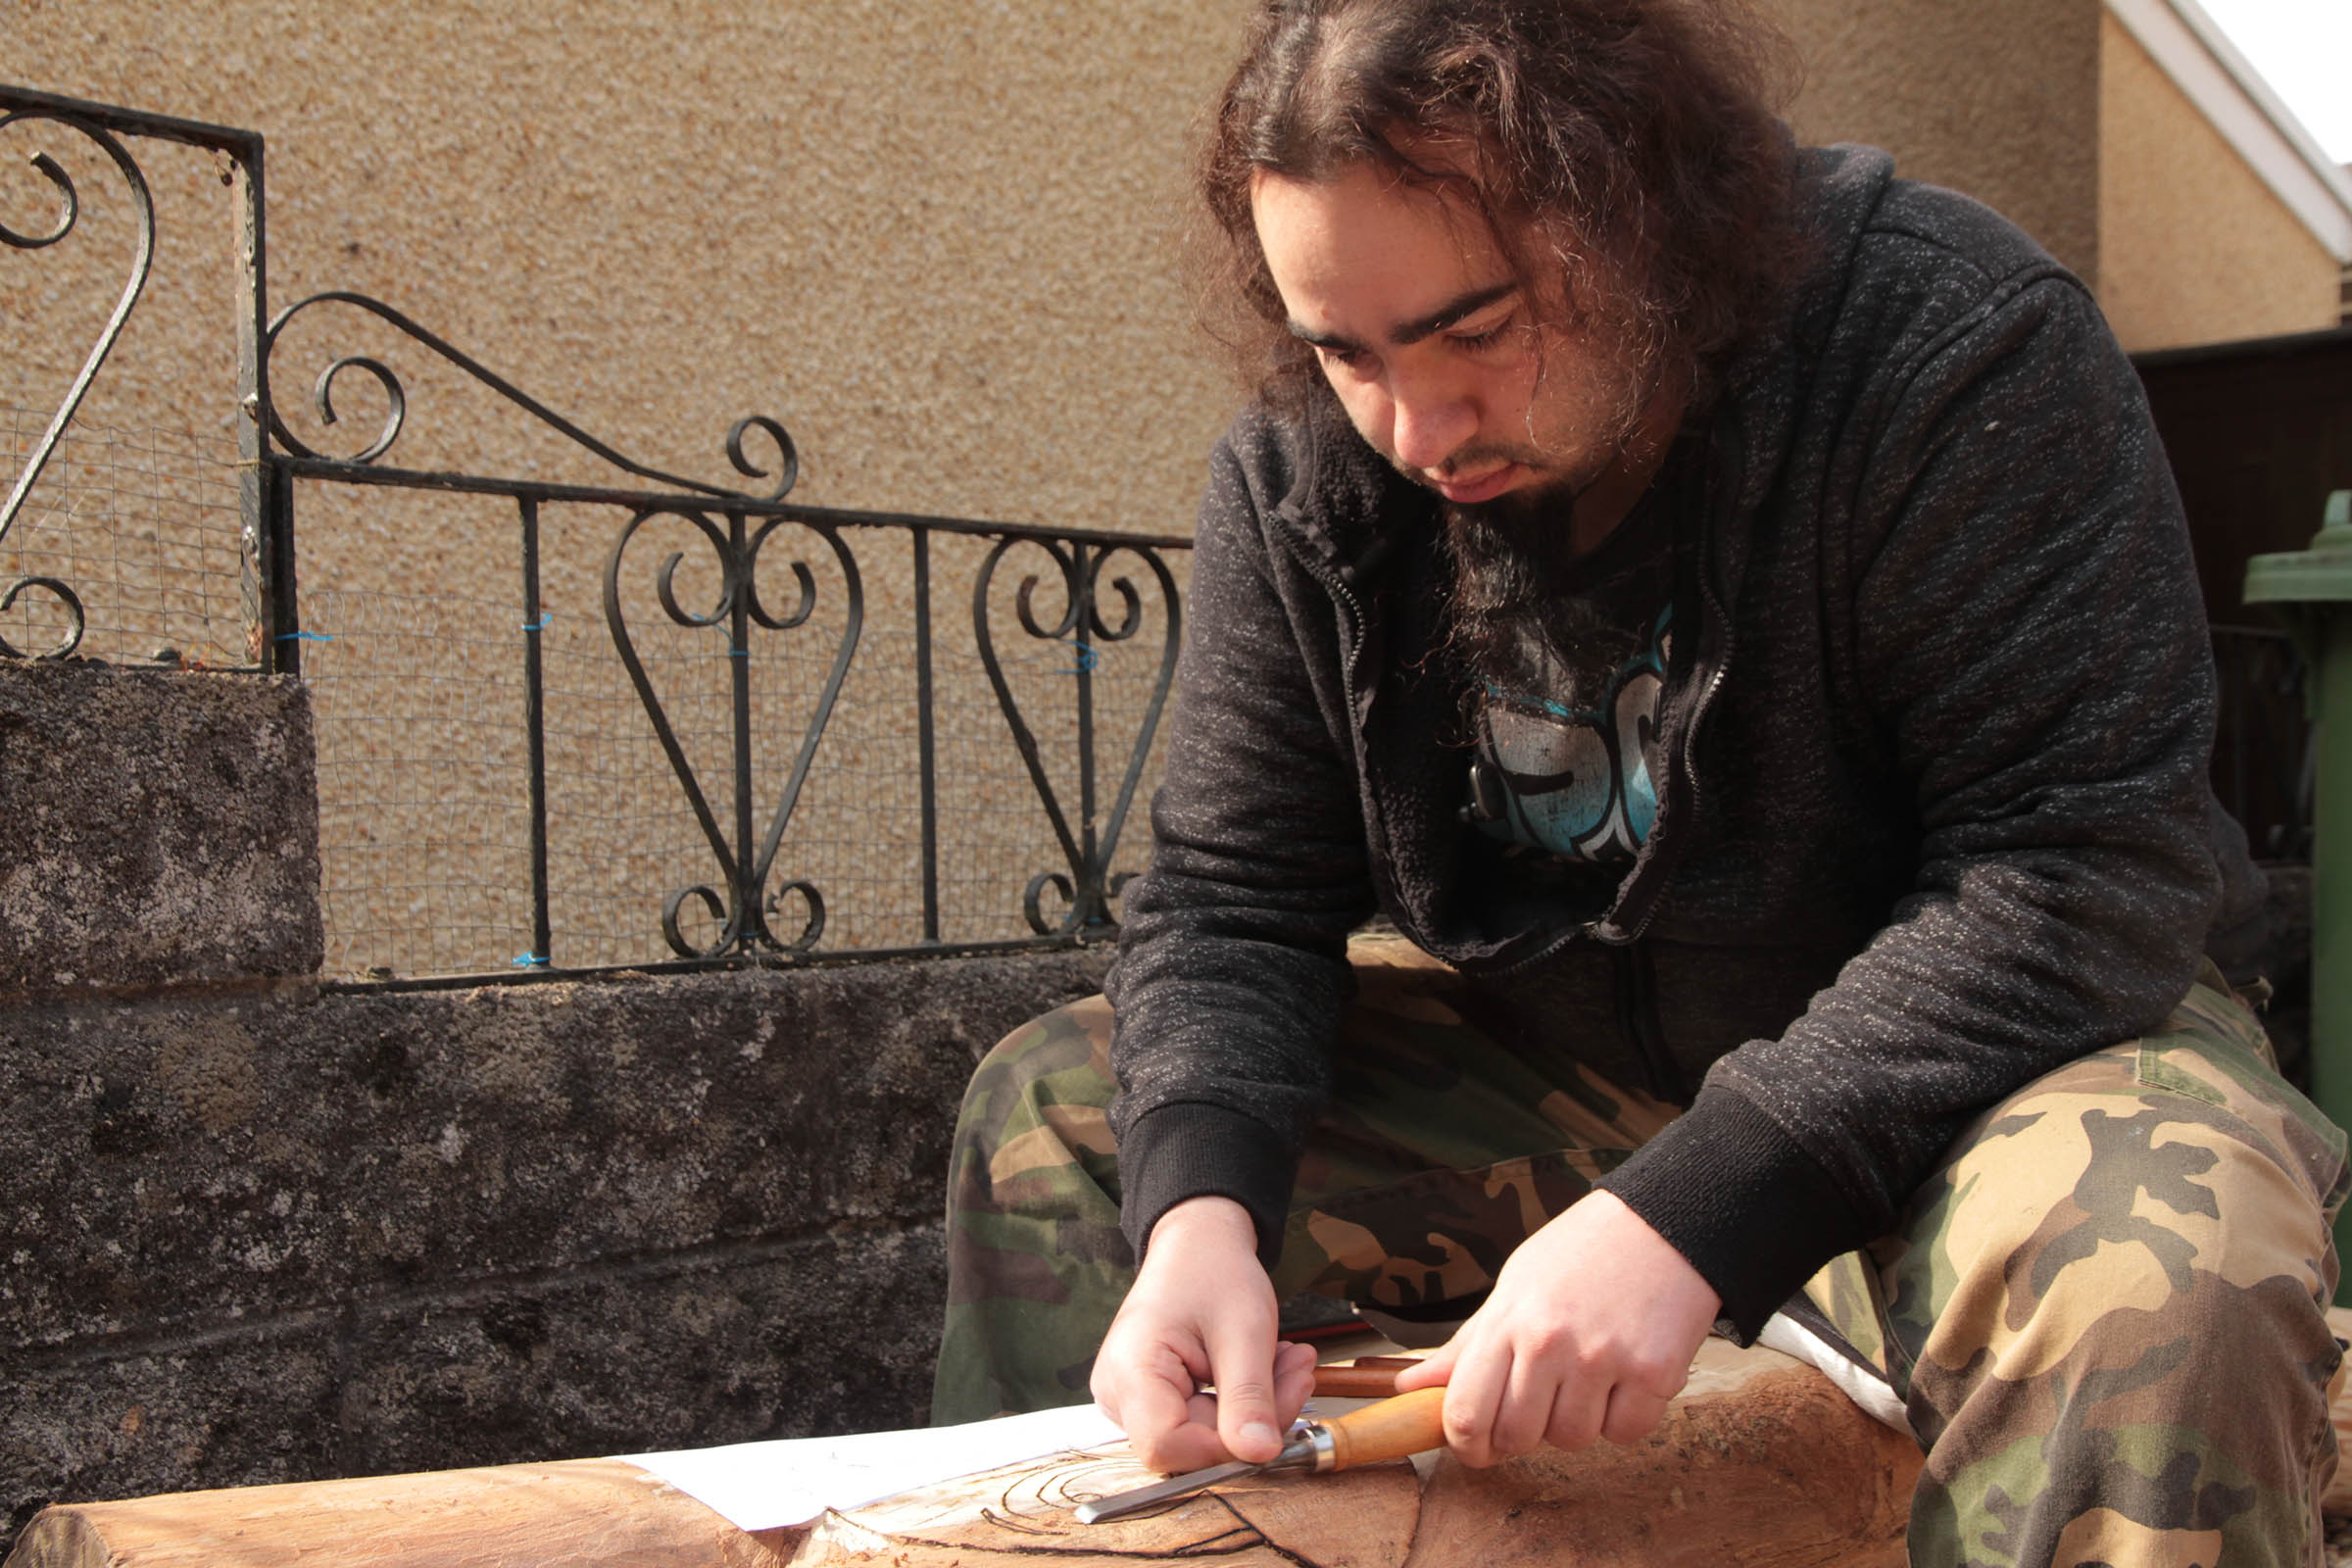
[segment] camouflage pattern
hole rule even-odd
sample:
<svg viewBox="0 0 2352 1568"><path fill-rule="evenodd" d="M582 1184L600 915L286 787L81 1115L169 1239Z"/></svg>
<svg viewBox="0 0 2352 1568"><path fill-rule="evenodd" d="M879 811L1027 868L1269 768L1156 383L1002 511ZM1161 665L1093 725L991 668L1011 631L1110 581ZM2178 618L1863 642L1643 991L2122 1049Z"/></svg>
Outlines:
<svg viewBox="0 0 2352 1568"><path fill-rule="evenodd" d="M1411 1306L1474 1296L1488 1288L1509 1250L1673 1117L1672 1107L1614 1087L1568 1059L1535 1063L1496 1045L1465 1022L1443 998L1459 981L1443 967L1359 967L1358 996L1346 1019L1333 1108L1315 1129L1296 1182L1276 1287L1283 1299L1310 1292L1378 1306ZM931 1418L941 1424L1084 1401L1095 1348L1133 1278L1133 1256L1120 1228L1116 1154L1103 1110L1115 1087L1108 1065L1109 1006L1100 996L1057 1010L1017 1030L985 1057L966 1094L950 1161L949 1299Z"/></svg>
<svg viewBox="0 0 2352 1568"><path fill-rule="evenodd" d="M931 1413L933 1423L946 1424L1084 1401L1095 1348L1133 1278L1134 1258L1120 1227L1115 1146L1104 1111L1115 1086L1107 1063L1110 1004L1100 995L1049 1013L1010 1035L986 1056L967 1088L952 1152L949 1178L949 1299Z"/></svg>
<svg viewBox="0 0 2352 1568"><path fill-rule="evenodd" d="M2338 1274L2328 1223L2346 1194L2345 1137L2278 1077L2260 1024L2211 969L2157 1033L2084 1057L2044 1076L1986 1111L1916 1196L1902 1231L1870 1249L1885 1339L1876 1348L1930 1456L1912 1505L1912 1558L1938 1563L2320 1563L2319 1499L2337 1458L2327 1404L2343 1357L2322 1315Z"/></svg>
<svg viewBox="0 0 2352 1568"><path fill-rule="evenodd" d="M2327 1223L2346 1189L2343 1136L2278 1076L2259 1023L2210 970L2158 1033L2068 1063L1990 1108L1920 1191L1897 1232L1828 1266L1806 1286L1807 1318L1893 1387L1930 1455L1912 1512L1911 1560L1934 1564L2318 1562L2318 1499L2336 1458L2326 1399L2343 1358L2322 1316L2337 1270ZM1344 1023L1334 1107L1310 1136L1274 1282L1284 1298L1309 1290L1375 1306L1409 1308L1483 1293L1516 1242L1572 1202L1672 1117L1674 1108L1605 1082L1570 1059L1502 1047L1447 1004L1448 972L1381 966L1359 969L1360 995ZM1107 1121L1109 1009L1098 997L1025 1026L988 1056L967 1093L951 1173L949 1309L933 1415L941 1423L1083 1400L1094 1348L1133 1278Z"/></svg>

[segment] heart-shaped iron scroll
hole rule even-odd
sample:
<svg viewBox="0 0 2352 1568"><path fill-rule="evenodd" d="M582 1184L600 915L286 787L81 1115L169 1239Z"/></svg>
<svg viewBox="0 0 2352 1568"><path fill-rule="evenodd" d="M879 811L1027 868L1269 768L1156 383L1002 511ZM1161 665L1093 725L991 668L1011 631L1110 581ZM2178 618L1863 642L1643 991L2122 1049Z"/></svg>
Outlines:
<svg viewBox="0 0 2352 1568"><path fill-rule="evenodd" d="M979 568L972 610L978 651L1013 738L1067 860L1067 870L1047 870L1030 879L1023 896L1023 912L1032 930L1044 936L1111 926L1109 906L1128 878L1108 872L1172 681L1181 636L1180 600L1171 573L1154 547L1119 542L1062 541L1013 534L999 541ZM1039 620L1034 604L1040 576L1025 576L1015 596L1018 620L1031 638L1076 648L1070 669L1077 713L1082 801L1079 827L1074 831L1045 769L1036 739L1008 685L991 629L990 589L999 564L1015 545L1027 542L1050 554L1059 570L1066 608L1051 627ZM1141 596L1127 576L1109 579L1123 607L1117 623L1103 618L1101 592L1104 564L1122 552L1136 556L1154 573L1167 613L1159 666L1114 804L1098 828L1095 808L1094 678L1098 648L1134 639L1144 621ZM1067 906L1059 921L1049 920L1042 906L1043 893L1051 887Z"/></svg>
<svg viewBox="0 0 2352 1568"><path fill-rule="evenodd" d="M102 128L60 114L27 111L0 117L0 130L15 122L36 121L63 125L94 143L113 161L124 178L137 217L139 239L130 275L95 344L0 507L0 539L5 539L141 295L152 267L156 229L153 203L143 175L121 142ZM57 190L63 206L55 225L46 233L23 233L0 223L0 244L19 250L40 250L64 240L76 227L80 213L79 197L66 170L44 151L31 156L32 167ZM60 599L72 626L62 641L41 657L62 658L73 653L81 641L85 620L80 601L71 588L53 577L29 576L9 586L0 606L5 611L28 588L37 588ZM0 638L0 652L19 658L27 657Z"/></svg>
<svg viewBox="0 0 2352 1568"><path fill-rule="evenodd" d="M707 513L681 505L640 509L623 526L607 560L603 604L616 650L719 865L725 892L703 883L676 890L664 902L661 926L672 952L689 958L809 951L822 935L826 910L821 893L804 878L789 881L763 898L765 884L855 653L862 625L862 584L855 560L834 526L808 518L768 517L753 532L746 513L729 510L723 530ZM685 553L670 554L657 575L657 597L672 622L690 628L726 626L732 690L735 832L730 846L687 759L628 632L620 602L620 567L628 543L643 524L660 515L692 522L716 551L723 577L717 602L707 614L691 612L677 602L674 579ZM759 597L757 571L760 549L778 526L795 520L829 545L846 583L847 613L830 671L763 837L754 846L751 766L749 633L754 624L775 631L791 631L808 622L818 599L814 575L805 561L791 564L799 600L785 616L772 615ZM799 894L808 913L800 934L787 944L774 937L770 921L786 894ZM721 925L715 941L699 947L683 932L679 915L691 900Z"/></svg>

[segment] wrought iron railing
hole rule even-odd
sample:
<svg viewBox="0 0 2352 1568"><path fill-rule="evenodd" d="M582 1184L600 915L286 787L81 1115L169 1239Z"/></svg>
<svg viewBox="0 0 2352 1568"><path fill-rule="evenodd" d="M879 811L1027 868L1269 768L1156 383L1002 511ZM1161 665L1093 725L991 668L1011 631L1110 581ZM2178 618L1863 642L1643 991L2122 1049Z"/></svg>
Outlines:
<svg viewBox="0 0 2352 1568"><path fill-rule="evenodd" d="M259 350L263 332L263 141L255 132L135 113L22 89L0 87L0 133L23 124L95 150L121 178L133 243L114 305L62 397L21 460L0 511L0 551L7 548L39 485L66 441L102 367L113 352L150 280L156 257L157 223L149 181L124 141L144 139L193 147L216 155L236 201L235 331L241 416L235 416L244 602L255 611L271 591L263 550L258 463L264 454L258 416L263 403ZM67 658L80 650L89 624L82 593L61 574L0 570L0 615L16 610L27 593L45 597L62 612L63 626L47 648L20 649L0 633L0 654ZM22 229L0 217L0 249L26 253L60 246L80 229L84 209L82 193L59 153L44 145L29 152L29 162L58 203L53 219ZM258 665L259 647L246 651Z"/></svg>
<svg viewBox="0 0 2352 1568"><path fill-rule="evenodd" d="M308 677L318 708L325 892L332 972L411 981L502 970L524 974L1065 945L1110 932L1133 808L1149 768L1181 635L1180 538L795 505L798 453L778 420L747 417L727 435L725 457L754 487L711 484L635 462L386 303L345 290L315 294L265 317L261 138L250 134L0 88L0 127L29 121L98 145L129 185L145 235L119 305L16 481L0 530L14 521L138 300L154 245L154 214L126 138L161 137L213 149L232 162L240 209L237 459L251 669ZM906 872L897 895L872 895L849 940L826 941L839 900L793 853L849 684L879 662L890 666L866 685L903 701L913 756L858 772L865 798L832 804L836 820L913 807L906 857L868 829L843 828L833 842L878 853ZM402 594L391 565L373 582L338 570L368 555L336 544L337 514L359 494L491 500L512 509L514 547L505 565L470 533L461 613ZM417 400L400 358L491 401L618 478L559 482L398 462ZM662 802L641 768L596 798L602 838L561 852L559 794L582 800L603 740L551 745L550 663L568 661L567 699L621 674L669 779ZM498 908L472 943L390 953L351 911L371 902L447 903L464 879ZM981 807L1026 816L1004 836L1025 846L1050 829L1044 861L983 900L957 880L970 846L943 845L943 824ZM609 517L597 608L608 641L589 671L585 604L544 591L550 516L576 542L583 514ZM566 944L566 872L625 863L669 885L606 892L642 911L636 927ZM371 337L328 352L297 404L273 396L273 365L330 323ZM404 807L365 781L415 761L371 740L395 728L434 755L427 781ZM38 152L33 165L63 199L63 217L42 231L0 230L20 251L55 245L75 227L76 190L62 166ZM71 583L43 573L6 589L54 595L74 623L48 654L70 655L81 644L81 606ZM347 457L320 451L355 398L380 410L380 424ZM950 551L971 589L968 626L941 616L933 595ZM967 752L990 727L1006 767L959 763L943 787L943 722ZM632 859L645 823L678 816L682 800L690 842ZM385 682L441 687L466 681L459 698L397 713ZM395 629L433 645L387 673L368 663ZM892 624L879 628L868 583L885 553ZM298 511L328 544L305 543L303 597L296 593ZM509 962L491 940L520 927L529 946ZM520 833L474 832L470 821L517 815ZM381 825L404 812L422 826L406 841ZM674 547L657 561L638 547L659 535ZM1005 800L1013 759L1026 807ZM761 765L781 732L789 763ZM576 548L560 576L577 586ZM508 883L525 884L519 919Z"/></svg>

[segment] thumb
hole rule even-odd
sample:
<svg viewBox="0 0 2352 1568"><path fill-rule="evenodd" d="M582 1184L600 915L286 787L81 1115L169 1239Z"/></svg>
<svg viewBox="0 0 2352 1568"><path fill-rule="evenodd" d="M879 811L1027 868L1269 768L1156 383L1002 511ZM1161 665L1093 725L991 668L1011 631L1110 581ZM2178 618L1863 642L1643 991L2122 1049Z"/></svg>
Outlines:
<svg viewBox="0 0 2352 1568"><path fill-rule="evenodd" d="M1277 1420L1274 1380L1274 1346L1270 1336L1254 1334L1241 1325L1231 1325L1208 1347L1217 1396L1217 1427L1220 1441L1235 1458L1254 1463L1268 1461L1280 1454L1283 1439Z"/></svg>
<svg viewBox="0 0 2352 1568"><path fill-rule="evenodd" d="M1398 1394L1446 1384L1459 1354L1460 1339L1458 1335L1411 1367L1399 1372L1395 1383Z"/></svg>

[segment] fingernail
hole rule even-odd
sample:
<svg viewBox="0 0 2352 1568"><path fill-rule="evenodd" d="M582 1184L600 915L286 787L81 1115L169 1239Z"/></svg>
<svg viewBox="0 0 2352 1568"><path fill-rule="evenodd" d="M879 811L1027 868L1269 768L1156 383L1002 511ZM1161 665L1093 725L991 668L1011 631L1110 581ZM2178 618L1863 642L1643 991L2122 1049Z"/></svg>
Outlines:
<svg viewBox="0 0 2352 1568"><path fill-rule="evenodd" d="M1269 1446L1280 1447L1280 1435L1270 1424L1263 1422L1250 1422L1241 1429L1240 1436L1245 1444L1260 1447Z"/></svg>

